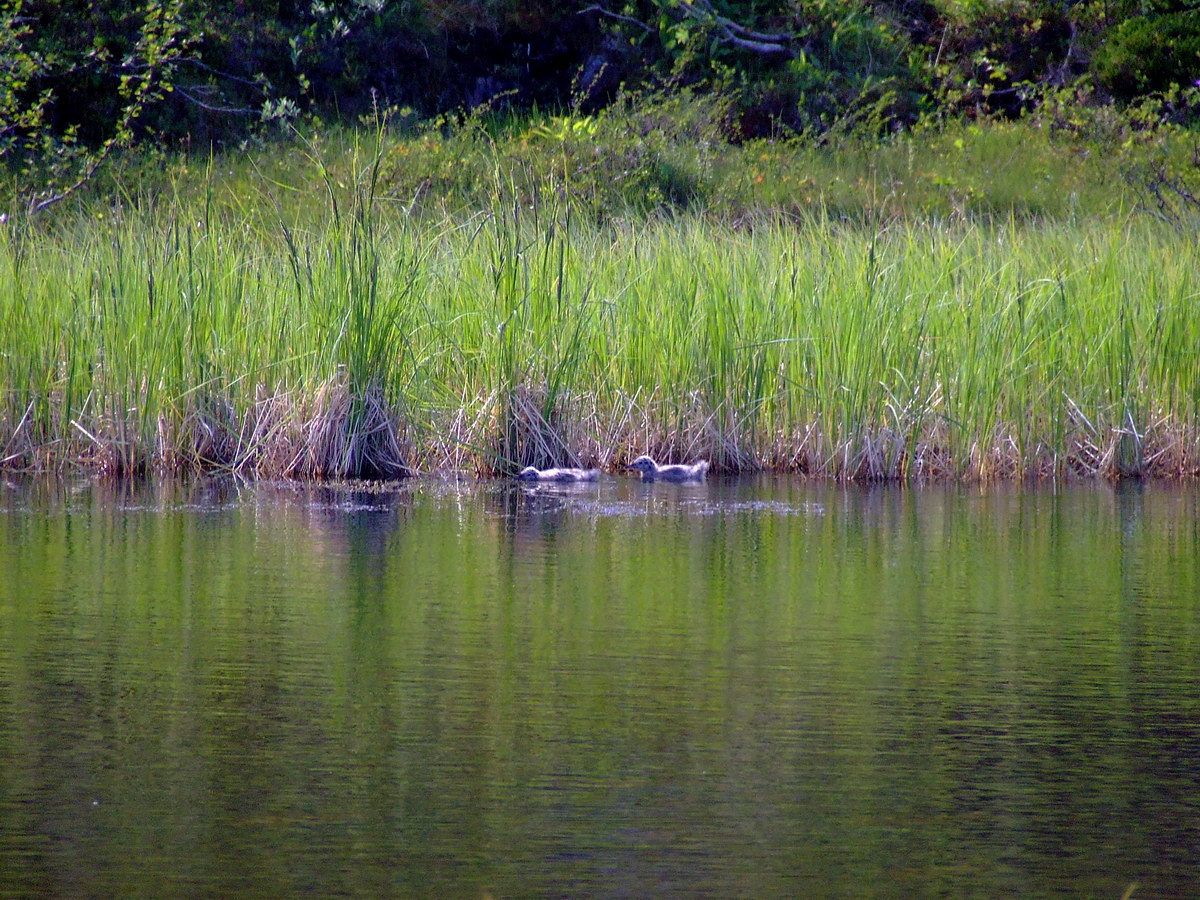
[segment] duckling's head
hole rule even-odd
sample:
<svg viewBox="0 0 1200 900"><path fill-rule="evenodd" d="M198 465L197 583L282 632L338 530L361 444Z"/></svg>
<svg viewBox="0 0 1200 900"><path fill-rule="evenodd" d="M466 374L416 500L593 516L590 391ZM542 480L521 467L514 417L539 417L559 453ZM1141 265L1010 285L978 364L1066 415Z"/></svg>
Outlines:
<svg viewBox="0 0 1200 900"><path fill-rule="evenodd" d="M639 470L645 473L651 473L657 471L658 467L657 463L650 457L646 455L641 455L629 464L629 468Z"/></svg>
<svg viewBox="0 0 1200 900"><path fill-rule="evenodd" d="M539 470L532 466L527 466L516 475L517 479L525 481L536 481L539 477Z"/></svg>

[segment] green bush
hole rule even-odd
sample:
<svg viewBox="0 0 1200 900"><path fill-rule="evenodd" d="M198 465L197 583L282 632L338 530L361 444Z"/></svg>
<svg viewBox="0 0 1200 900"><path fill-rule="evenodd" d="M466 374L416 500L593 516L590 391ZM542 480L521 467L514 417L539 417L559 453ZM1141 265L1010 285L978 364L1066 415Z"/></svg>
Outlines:
<svg viewBox="0 0 1200 900"><path fill-rule="evenodd" d="M1055 91L1097 86L1085 102L1099 108L1113 96L1131 101L1200 79L1200 11L1178 0L727 0L217 0L0 0L0 160L5 147L98 147L116 131L132 99L120 91L148 68L141 30L153 9L177 8L172 58L156 68L162 95L140 103L126 130L138 142L201 148L260 138L275 121L354 122L378 109L409 107L414 119L430 120L483 106L496 111L597 115L629 93L667 95L683 91L718 98L720 138L735 142L790 134L891 134L934 114L943 119L1022 116ZM659 172L650 188L685 206L707 178L669 153L654 152L658 162L649 168L640 157L633 170ZM567 135L565 160L584 136ZM575 168L593 169L590 158L579 158Z"/></svg>
<svg viewBox="0 0 1200 900"><path fill-rule="evenodd" d="M1149 93L1166 90L1173 84L1187 87L1200 79L1200 9L1182 12L1132 17L1124 21L1114 29L1095 56L1093 67L1097 80L1120 98L1129 99Z"/></svg>

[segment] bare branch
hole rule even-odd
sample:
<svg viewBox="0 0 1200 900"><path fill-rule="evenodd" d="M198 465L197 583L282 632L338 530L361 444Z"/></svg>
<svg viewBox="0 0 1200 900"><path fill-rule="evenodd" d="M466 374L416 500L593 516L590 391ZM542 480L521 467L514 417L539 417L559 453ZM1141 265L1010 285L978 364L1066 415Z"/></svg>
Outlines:
<svg viewBox="0 0 1200 900"><path fill-rule="evenodd" d="M208 111L222 113L250 115L260 115L260 110L246 107L235 107L217 106L207 103L191 92L199 87L193 85L190 89L176 83L174 90L190 102L199 107Z"/></svg>
<svg viewBox="0 0 1200 900"><path fill-rule="evenodd" d="M719 33L718 41L763 55L792 55L791 45L796 39L794 35L787 33L773 33L756 31L718 14L709 0L688 0L679 7L685 18L715 26ZM655 28L636 18L615 12L598 5L592 5L581 10L577 14L593 12L606 17L631 24L648 33L655 33Z"/></svg>
<svg viewBox="0 0 1200 900"><path fill-rule="evenodd" d="M794 35L786 33L770 33L754 31L728 19L719 16L719 21L732 32L743 38L758 42L776 44L788 44L794 40Z"/></svg>
<svg viewBox="0 0 1200 900"><path fill-rule="evenodd" d="M793 35L786 33L773 33L754 31L732 20L718 14L709 0L692 0L686 5L690 8L700 7L715 23L717 23L730 39L737 43L739 38L755 44L778 44L785 45L791 43L794 39Z"/></svg>
<svg viewBox="0 0 1200 900"><path fill-rule="evenodd" d="M648 33L653 33L654 29L645 23L635 18L614 12L597 5L592 5L581 10L575 14L580 15L591 12L595 12L603 16L628 23L636 26Z"/></svg>
<svg viewBox="0 0 1200 900"><path fill-rule="evenodd" d="M171 61L172 65L185 64L191 65L208 72L220 78L263 90L265 86L261 80L249 79L215 68L194 57L179 57ZM151 64L145 63L124 63L116 69L123 71L141 71L149 68Z"/></svg>
<svg viewBox="0 0 1200 900"><path fill-rule="evenodd" d="M30 198L28 209L30 214L35 214L60 202L73 194L90 181L100 166L108 157L116 145L116 141L111 139L106 142L98 153L88 158L86 165L75 182L58 192L40 198L36 195Z"/></svg>
<svg viewBox="0 0 1200 900"><path fill-rule="evenodd" d="M790 56L792 52L790 48L781 44L750 40L738 37L725 28L724 42L764 55L786 55Z"/></svg>

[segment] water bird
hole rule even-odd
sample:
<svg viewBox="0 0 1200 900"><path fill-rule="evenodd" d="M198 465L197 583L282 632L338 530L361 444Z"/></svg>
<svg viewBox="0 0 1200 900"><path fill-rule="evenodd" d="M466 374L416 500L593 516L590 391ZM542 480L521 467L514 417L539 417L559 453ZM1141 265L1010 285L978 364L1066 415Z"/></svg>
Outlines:
<svg viewBox="0 0 1200 900"><path fill-rule="evenodd" d="M642 472L643 481L664 481L677 483L703 481L705 477L709 464L705 459L690 465L678 464L658 465L655 460L646 455L640 455L628 467Z"/></svg>
<svg viewBox="0 0 1200 900"><path fill-rule="evenodd" d="M598 480L599 469L555 468L540 470L532 466L527 466L516 475L517 479L524 481L573 482L593 482Z"/></svg>

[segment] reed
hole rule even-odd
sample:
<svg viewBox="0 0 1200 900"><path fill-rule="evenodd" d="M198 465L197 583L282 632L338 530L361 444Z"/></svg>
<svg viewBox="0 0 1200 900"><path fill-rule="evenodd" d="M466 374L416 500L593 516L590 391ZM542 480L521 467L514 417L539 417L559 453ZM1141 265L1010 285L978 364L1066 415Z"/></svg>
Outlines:
<svg viewBox="0 0 1200 900"><path fill-rule="evenodd" d="M438 468L509 474L526 465L617 466L644 452L666 460L707 457L719 471L777 469L836 479L1007 479L1064 475L1181 476L1200 473L1200 317L1195 314L1200 265L1189 235L1146 218L839 220L824 212L721 220L698 214L596 218L563 181L531 196L495 168L490 207L471 212L421 212L380 189L382 151L367 139L335 170L310 153L319 189L301 198L269 178L232 203L198 190L94 206L38 229L13 222L0 226L0 463L7 468L83 467L110 472L228 470L298 478L390 477Z"/></svg>

